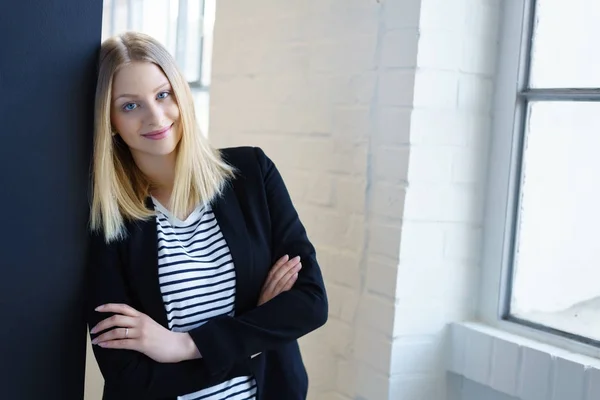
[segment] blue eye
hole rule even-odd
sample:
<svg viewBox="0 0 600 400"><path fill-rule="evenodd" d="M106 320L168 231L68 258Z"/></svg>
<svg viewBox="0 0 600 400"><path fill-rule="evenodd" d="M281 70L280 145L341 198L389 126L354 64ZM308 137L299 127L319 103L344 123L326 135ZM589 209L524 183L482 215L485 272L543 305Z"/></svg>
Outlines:
<svg viewBox="0 0 600 400"><path fill-rule="evenodd" d="M160 99L164 99L168 97L170 93L167 91L162 91L164 92L160 92L157 97Z"/></svg>
<svg viewBox="0 0 600 400"><path fill-rule="evenodd" d="M127 111L131 111L137 108L137 104L135 103L128 103L123 106L123 110Z"/></svg>

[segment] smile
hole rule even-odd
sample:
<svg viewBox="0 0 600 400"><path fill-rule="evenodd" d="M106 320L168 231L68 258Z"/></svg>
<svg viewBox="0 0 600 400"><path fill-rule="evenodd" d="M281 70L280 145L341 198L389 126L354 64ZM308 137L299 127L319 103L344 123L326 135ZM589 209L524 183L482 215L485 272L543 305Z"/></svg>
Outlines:
<svg viewBox="0 0 600 400"><path fill-rule="evenodd" d="M166 127L159 130L153 131L142 135L143 137L154 140L159 140L165 138L168 134L172 126L173 125Z"/></svg>

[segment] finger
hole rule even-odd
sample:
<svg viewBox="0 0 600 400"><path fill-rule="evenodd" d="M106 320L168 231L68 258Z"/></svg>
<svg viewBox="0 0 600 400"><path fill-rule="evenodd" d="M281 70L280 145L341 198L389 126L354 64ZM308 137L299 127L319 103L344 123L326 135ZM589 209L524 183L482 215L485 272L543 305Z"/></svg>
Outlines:
<svg viewBox="0 0 600 400"><path fill-rule="evenodd" d="M92 339L92 344L97 344L108 341L120 340L129 339L134 339L138 338L138 330L133 328L116 328L104 333L93 340Z"/></svg>
<svg viewBox="0 0 600 400"><path fill-rule="evenodd" d="M287 274L290 270L300 263L300 257L296 256L285 263L281 266L275 271L274 272L272 278L275 281L277 281Z"/></svg>
<svg viewBox="0 0 600 400"><path fill-rule="evenodd" d="M296 268L300 263L300 258L301 257L297 256L287 262L276 271L272 277L268 278L266 283L265 288L269 293L273 293L276 289L278 285L281 286L284 284L287 279L284 277ZM280 281L284 278L284 282Z"/></svg>
<svg viewBox="0 0 600 400"><path fill-rule="evenodd" d="M276 267L278 267L286 263L289 259L289 255L286 254L280 258L274 265L273 268Z"/></svg>
<svg viewBox="0 0 600 400"><path fill-rule="evenodd" d="M286 263L289 259L289 255L286 254L278 260L276 262L271 268L268 275L270 277L272 277L277 270Z"/></svg>
<svg viewBox="0 0 600 400"><path fill-rule="evenodd" d="M137 350L138 348L136 340L130 339L121 339L119 340L111 340L103 342L98 343L98 346L105 348L120 349Z"/></svg>
<svg viewBox="0 0 600 400"><path fill-rule="evenodd" d="M283 292L289 291L292 288L298 277L298 273L296 271L288 280L282 289L282 293Z"/></svg>
<svg viewBox="0 0 600 400"><path fill-rule="evenodd" d="M94 334L116 327L133 328L136 324L135 318L127 316L116 314L99 322L90 332Z"/></svg>
<svg viewBox="0 0 600 400"><path fill-rule="evenodd" d="M276 295L282 292L288 281L291 278L300 271L302 265L303 264L299 263L293 267L279 280L275 286L273 291L275 296Z"/></svg>
<svg viewBox="0 0 600 400"><path fill-rule="evenodd" d="M98 307L94 310L99 312L106 313L112 312L113 313L121 314L133 317L136 317L140 315L140 313L132 307L126 304L122 304L108 303L110 304L105 304Z"/></svg>

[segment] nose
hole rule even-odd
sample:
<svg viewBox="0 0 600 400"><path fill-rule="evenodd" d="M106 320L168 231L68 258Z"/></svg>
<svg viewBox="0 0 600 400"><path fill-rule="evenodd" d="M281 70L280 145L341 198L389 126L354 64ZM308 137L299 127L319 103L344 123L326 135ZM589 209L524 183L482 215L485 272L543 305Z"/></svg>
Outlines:
<svg viewBox="0 0 600 400"><path fill-rule="evenodd" d="M160 105L156 103L152 102L146 107L145 124L150 127L161 127L162 122L164 118L164 111Z"/></svg>

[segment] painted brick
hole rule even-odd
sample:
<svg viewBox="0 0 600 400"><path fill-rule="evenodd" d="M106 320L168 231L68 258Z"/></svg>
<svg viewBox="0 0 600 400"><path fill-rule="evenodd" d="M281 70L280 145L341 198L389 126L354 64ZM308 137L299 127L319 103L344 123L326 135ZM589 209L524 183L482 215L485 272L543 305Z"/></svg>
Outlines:
<svg viewBox="0 0 600 400"><path fill-rule="evenodd" d="M409 144L409 140L411 131L411 120L412 110L409 108L393 107L379 107L375 117L375 124L376 128L373 134L373 144L378 145L403 146Z"/></svg>
<svg viewBox="0 0 600 400"><path fill-rule="evenodd" d="M464 373L465 377L481 384L487 385L489 384L491 369L493 340L490 336L474 331L469 331L467 334L466 340Z"/></svg>
<svg viewBox="0 0 600 400"><path fill-rule="evenodd" d="M426 29L430 28L458 32L463 31L466 18L467 0L454 0L451 2L443 0L422 0L421 4L420 21L420 29Z"/></svg>
<svg viewBox="0 0 600 400"><path fill-rule="evenodd" d="M461 67L463 48L463 43L462 36L458 33L451 33L441 30L426 29L420 32L419 42L418 63L420 68L456 71Z"/></svg>
<svg viewBox="0 0 600 400"><path fill-rule="evenodd" d="M394 315L395 309L393 301L382 297L371 294L365 294L360 299L358 310L358 326L362 326L367 327L383 334L389 334L393 332L394 322Z"/></svg>
<svg viewBox="0 0 600 400"><path fill-rule="evenodd" d="M331 71L359 72L374 69L376 64L376 47L377 43L375 35L362 35L358 36L356 34L349 38L324 40L311 44L309 50L308 63L307 67L312 71L324 72Z"/></svg>
<svg viewBox="0 0 600 400"><path fill-rule="evenodd" d="M382 106L411 106L413 103L413 99L415 88L415 76L414 71L409 69L410 70L390 70L382 72L380 77L378 103Z"/></svg>
<svg viewBox="0 0 600 400"><path fill-rule="evenodd" d="M350 141L354 143L365 143L371 135L371 128L372 126L370 112L372 111L368 108L363 106L357 107L349 107L336 107L333 112L333 135L338 138L342 138L347 141Z"/></svg>
<svg viewBox="0 0 600 400"><path fill-rule="evenodd" d="M411 27L415 28L419 26L419 18L421 6L421 0L385 0L384 5L383 22L385 29L391 30L392 29L397 29Z"/></svg>
<svg viewBox="0 0 600 400"><path fill-rule="evenodd" d="M341 141L337 141L335 144L335 150L331 152L326 160L326 171L331 172L356 175L361 176L365 176L367 171L368 149L368 144L359 144L353 145L352 143Z"/></svg>
<svg viewBox="0 0 600 400"><path fill-rule="evenodd" d="M416 181L423 183L446 183L451 181L451 175L453 158L453 154L451 150L445 147L419 146L415 145L410 148L410 167L408 175L409 182Z"/></svg>
<svg viewBox="0 0 600 400"><path fill-rule="evenodd" d="M457 72L438 70L418 70L415 75L414 104L415 108L432 108L453 109L457 106L458 88Z"/></svg>
<svg viewBox="0 0 600 400"><path fill-rule="evenodd" d="M358 369L356 390L358 395L357 399L389 399L389 380L388 376L378 372L367 365L360 363Z"/></svg>
<svg viewBox="0 0 600 400"><path fill-rule="evenodd" d="M320 394L318 398L322 400L352 400L351 398L343 395L335 391L330 391L332 392L327 392ZM307 398L312 399L317 397L312 397L310 396Z"/></svg>
<svg viewBox="0 0 600 400"><path fill-rule="evenodd" d="M408 170L408 159L410 150L408 146L396 147L383 146L377 147L373 150L372 164L373 166L372 173L375 180L388 183L397 184L404 186L407 180Z"/></svg>
<svg viewBox="0 0 600 400"><path fill-rule="evenodd" d="M319 18L312 18L309 25L308 31L304 38L315 41L326 39L332 39L343 40L358 33L365 35L374 36L377 32L379 24L378 14L379 8L371 6L369 7L346 7L335 9L331 9L319 15Z"/></svg>
<svg viewBox="0 0 600 400"><path fill-rule="evenodd" d="M551 398L550 387L550 383L553 359L549 354L540 351L525 347L522 351L522 361L520 371L521 377L519 381L518 396L524 400L547 400Z"/></svg>
<svg viewBox="0 0 600 400"><path fill-rule="evenodd" d="M358 256L358 248L356 253L352 252L347 252L335 249L324 247L317 247L317 252L319 263L322 269L327 282L331 282L354 289L354 290L359 291L361 287L361 277L360 260Z"/></svg>
<svg viewBox="0 0 600 400"><path fill-rule="evenodd" d="M313 175L306 183L306 200L311 203L328 206L332 205L333 201L334 189L333 183L335 179L331 176L326 175L316 176Z"/></svg>
<svg viewBox="0 0 600 400"><path fill-rule="evenodd" d="M401 228L394 224L378 222L372 222L368 228L368 250L369 254L380 255L391 258L399 258L400 247Z"/></svg>
<svg viewBox="0 0 600 400"><path fill-rule="evenodd" d="M432 337L426 338L400 337L393 342L391 366L390 373L393 375L431 373L437 371L441 362L440 358L443 353L439 341Z"/></svg>
<svg viewBox="0 0 600 400"><path fill-rule="evenodd" d="M508 342L500 339L495 339L493 343L493 354L492 358L490 387L501 392L516 396L519 369L519 365L521 358L520 352L521 348L513 343Z"/></svg>
<svg viewBox="0 0 600 400"><path fill-rule="evenodd" d="M359 302L359 294L354 290L347 287L343 287L333 283L328 283L327 288L329 300L329 314L345 322L350 323L354 321L355 316ZM384 311L378 314L381 324L385 324L381 320L385 318Z"/></svg>
<svg viewBox="0 0 600 400"><path fill-rule="evenodd" d="M474 75L466 74L460 74L458 86L458 105L460 108L474 111L482 113L490 113L493 99L493 83L491 79Z"/></svg>
<svg viewBox="0 0 600 400"><path fill-rule="evenodd" d="M454 224L446 224L444 227L444 255L449 260L471 261L477 263L480 259L480 254L482 239L482 227L456 223Z"/></svg>
<svg viewBox="0 0 600 400"><path fill-rule="evenodd" d="M311 99L316 99L336 105L369 105L374 97L377 80L377 74L375 71L343 72L338 71L320 72L311 72L308 78L307 89L312 95Z"/></svg>
<svg viewBox="0 0 600 400"><path fill-rule="evenodd" d="M441 260L443 254L444 243L445 237L445 232L443 226L435 222L425 222L405 220L402 227L402 238L400 255L403 260L415 260L423 259L424 256L432 256Z"/></svg>
<svg viewBox="0 0 600 400"><path fill-rule="evenodd" d="M354 352L355 357L382 374L388 374L390 371L391 358L395 355L392 349L392 341L390 337L384 334L372 330L365 327L360 327L355 331Z"/></svg>
<svg viewBox="0 0 600 400"><path fill-rule="evenodd" d="M342 212L349 213L364 213L367 189L366 179L360 178L340 176L335 176L335 204Z"/></svg>
<svg viewBox="0 0 600 400"><path fill-rule="evenodd" d="M429 263L426 261L413 262L402 260L398 273L398 279L396 297L400 305L421 304L440 302L447 288L448 282L447 276L450 275L447 271L443 262L436 260Z"/></svg>
<svg viewBox="0 0 600 400"><path fill-rule="evenodd" d="M370 292L392 298L397 297L398 262L383 257L371 256L368 261L366 280L366 287Z"/></svg>
<svg viewBox="0 0 600 400"><path fill-rule="evenodd" d="M405 305L401 303L395 308L394 329L394 338L409 335L437 335L443 333L447 323L453 320L444 310L441 303L432 302L428 304L415 305L412 303Z"/></svg>
<svg viewBox="0 0 600 400"><path fill-rule="evenodd" d="M405 203L405 218L415 219L414 220L474 223L480 223L482 216L482 212L483 202L478 188L466 185L462 186L454 185L449 185L441 186L433 184L425 184L409 182L410 188L407 192Z"/></svg>
<svg viewBox="0 0 600 400"><path fill-rule="evenodd" d="M356 394L358 383L358 363L355 359L349 360L342 359L337 362L337 374L335 384L336 390L343 395L353 399Z"/></svg>
<svg viewBox="0 0 600 400"><path fill-rule="evenodd" d="M355 334L353 324L336 319L332 319L327 323L323 329L325 333L327 343L334 355L342 356L350 353L353 340Z"/></svg>
<svg viewBox="0 0 600 400"><path fill-rule="evenodd" d="M465 358L467 342L467 331L465 327L459 324L452 324L450 327L450 337L449 344L450 348L447 354L448 355L447 364L447 369L453 373L463 375L465 368Z"/></svg>
<svg viewBox="0 0 600 400"><path fill-rule="evenodd" d="M578 400L583 398L584 392L584 384L585 370L584 365L560 358L555 359L553 386L554 384L552 400Z"/></svg>
<svg viewBox="0 0 600 400"><path fill-rule="evenodd" d="M466 35L461 38L462 42L462 55L460 65L461 71L491 77L495 74L497 44L493 39L487 38L482 38L479 36L466 36Z"/></svg>
<svg viewBox="0 0 600 400"><path fill-rule="evenodd" d="M408 400L424 400L439 399L446 395L442 393L442 380L434 375L430 375L426 374L420 375L415 374L410 376L400 376L392 377L390 391L389 399Z"/></svg>
<svg viewBox="0 0 600 400"><path fill-rule="evenodd" d="M595 368L588 368L586 371L587 384L585 400L591 400L600 399L600 370Z"/></svg>
<svg viewBox="0 0 600 400"><path fill-rule="evenodd" d="M473 0L466 0L466 30L473 36L479 36L496 37L498 34L500 22L498 16L501 12L500 7L498 2L492 2ZM493 45L489 47L493 49ZM489 55L495 55L494 53Z"/></svg>
<svg viewBox="0 0 600 400"><path fill-rule="evenodd" d="M403 215L405 196L405 187L401 184L375 183L373 186L372 191L373 195L369 209L372 214L386 218L400 219Z"/></svg>
<svg viewBox="0 0 600 400"><path fill-rule="evenodd" d="M469 121L455 112L430 109L416 109L412 112L411 119L411 133L410 142L419 145L448 146L465 146L473 135L472 131L481 132L469 124Z"/></svg>
<svg viewBox="0 0 600 400"><path fill-rule="evenodd" d="M479 167L484 164L488 153L486 143L482 142L477 146L470 146L466 148L453 149L452 154L452 159L451 176L452 182L459 183L481 183L484 179L484 171ZM478 147L477 150L472 147Z"/></svg>
<svg viewBox="0 0 600 400"><path fill-rule="evenodd" d="M417 64L417 52L419 37L418 31L414 28L407 28L384 33L381 54L381 60L380 65L384 67L393 68L414 68Z"/></svg>
<svg viewBox="0 0 600 400"><path fill-rule="evenodd" d="M316 388L333 389L335 380L336 362L335 357L333 357L332 353L318 349L319 350L310 352L308 356L303 358L308 371L315 371L311 379L311 386Z"/></svg>

